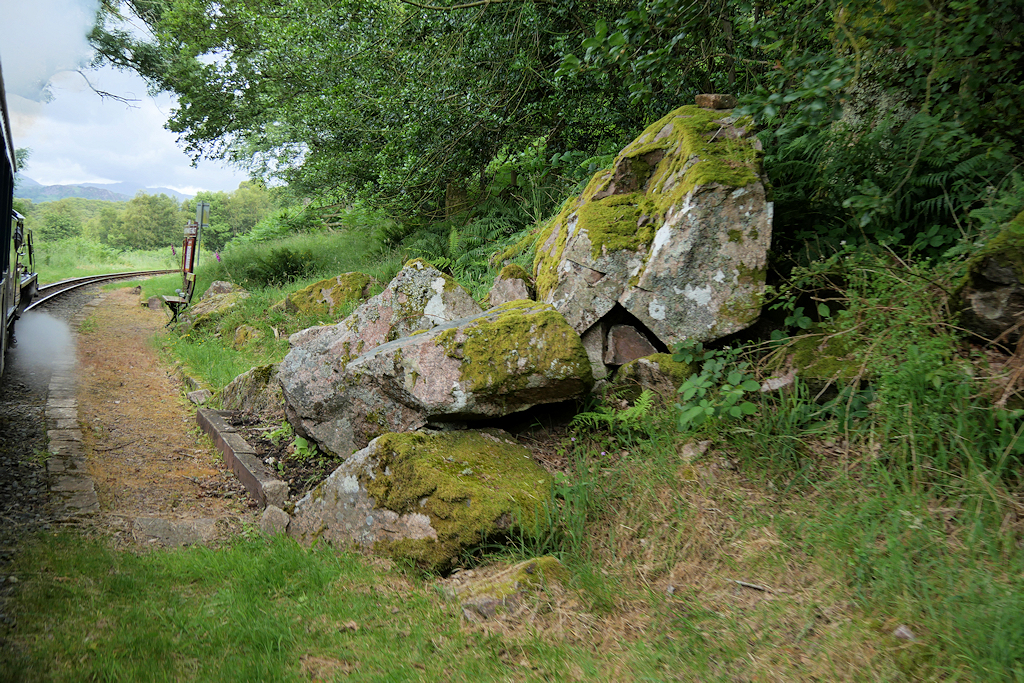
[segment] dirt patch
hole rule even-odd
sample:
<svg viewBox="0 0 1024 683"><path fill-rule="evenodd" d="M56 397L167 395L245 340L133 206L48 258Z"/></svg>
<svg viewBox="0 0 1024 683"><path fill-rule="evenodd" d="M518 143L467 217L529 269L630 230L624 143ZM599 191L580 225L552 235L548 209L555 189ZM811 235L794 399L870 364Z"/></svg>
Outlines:
<svg viewBox="0 0 1024 683"><path fill-rule="evenodd" d="M80 368L78 382L79 420L82 427L89 472L94 479L101 509L99 520L119 533L129 534L134 518L148 516L185 520L211 517L227 521L229 529L240 528L243 520L253 520L256 503L245 496L244 488L222 462L220 455L195 424L195 408L183 398L182 388L159 359L152 341L166 323L166 314L140 306L137 290L125 289L103 294L99 304L80 329L77 343Z"/></svg>
<svg viewBox="0 0 1024 683"><path fill-rule="evenodd" d="M301 446L289 429L282 429L283 423L279 418L275 420L256 414L239 413L227 420L254 450L259 458L289 485L290 499L296 501L323 481L343 462L344 458L323 454L312 445Z"/></svg>

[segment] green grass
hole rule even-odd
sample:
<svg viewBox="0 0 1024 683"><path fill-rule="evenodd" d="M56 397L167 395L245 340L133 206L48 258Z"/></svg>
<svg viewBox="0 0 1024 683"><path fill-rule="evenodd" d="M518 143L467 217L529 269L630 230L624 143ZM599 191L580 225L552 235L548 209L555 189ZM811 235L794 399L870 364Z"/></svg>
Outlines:
<svg viewBox="0 0 1024 683"><path fill-rule="evenodd" d="M37 242L35 246L36 256L36 266L41 284L77 277L125 271L171 269L180 268L180 257L172 255L170 249L147 251L130 251L122 252L82 238L76 238L51 243Z"/></svg>
<svg viewBox="0 0 1024 683"><path fill-rule="evenodd" d="M19 636L7 653L12 666L4 668L3 680L84 681L295 681L310 680L312 669L328 672L322 680L463 680L542 680L543 676L517 674L518 663L505 663L502 643L481 633L464 633L460 628L460 611L420 579L372 568L361 556L325 548L307 550L288 540L239 540L224 547L134 553L112 551L103 540L84 539L76 533L43 537L30 544L18 566L40 571L26 580L18 602ZM529 639L521 648L538 666L557 671L569 650L551 648L538 639Z"/></svg>

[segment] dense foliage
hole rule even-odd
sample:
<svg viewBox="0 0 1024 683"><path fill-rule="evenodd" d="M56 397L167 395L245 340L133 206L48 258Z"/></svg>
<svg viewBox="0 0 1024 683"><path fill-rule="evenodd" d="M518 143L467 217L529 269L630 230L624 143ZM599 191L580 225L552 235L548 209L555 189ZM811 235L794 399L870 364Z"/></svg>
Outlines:
<svg viewBox="0 0 1024 683"><path fill-rule="evenodd" d="M1016 76L1024 66L1024 8L997 0L794 2L627 0L580 3L573 0L501 0L471 3L349 0L191 2L108 3L92 38L101 57L143 74L155 88L175 92L180 102L169 123L194 155L222 157L247 166L260 176L285 178L295 191L327 203L363 198L402 216L445 217L496 192L495 160L506 159L512 189L520 185L518 159L540 145L549 171L575 173L605 159L646 124L704 91L734 92L766 126L766 168L777 194L777 245L784 251L821 253L843 241L889 241L941 253L972 232L970 214L1007 188L1020 156L1024 90ZM147 42L123 27L134 16L153 31Z"/></svg>

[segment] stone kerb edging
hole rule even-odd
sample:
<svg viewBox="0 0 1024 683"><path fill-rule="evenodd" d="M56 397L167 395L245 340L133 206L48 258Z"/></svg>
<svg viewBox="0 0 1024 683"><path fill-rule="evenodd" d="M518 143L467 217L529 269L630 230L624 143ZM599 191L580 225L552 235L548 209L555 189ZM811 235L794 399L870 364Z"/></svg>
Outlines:
<svg viewBox="0 0 1024 683"><path fill-rule="evenodd" d="M50 492L59 502L58 516L70 520L100 512L94 481L88 475L83 446L83 436L79 427L78 416L76 369L77 365L76 344L72 343L66 356L57 360L53 367L48 389L45 415L47 422L48 450L50 455L46 463ZM76 339L79 326L98 306L103 297L99 296L83 306L70 322L72 342Z"/></svg>
<svg viewBox="0 0 1024 683"><path fill-rule="evenodd" d="M204 433L208 434L222 454L226 463L242 483L252 497L259 501L261 506L273 506L283 508L288 498L289 490L287 483L275 477L271 471L257 456L255 451L225 419L236 415L238 411L225 411L201 408L197 412L197 422Z"/></svg>

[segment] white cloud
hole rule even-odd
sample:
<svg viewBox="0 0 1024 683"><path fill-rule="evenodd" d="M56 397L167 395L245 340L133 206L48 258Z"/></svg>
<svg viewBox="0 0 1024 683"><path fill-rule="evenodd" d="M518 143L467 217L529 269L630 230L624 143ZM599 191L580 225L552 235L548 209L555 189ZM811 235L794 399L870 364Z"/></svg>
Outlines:
<svg viewBox="0 0 1024 683"><path fill-rule="evenodd" d="M189 158L176 143L176 135L163 127L175 103L169 95L150 97L143 79L109 67L85 73L95 89L138 100L130 105L97 95L76 69L92 55L85 38L97 5L89 0L0 0L4 29L0 36L0 49L16 147L33 149L23 174L43 184L68 184L84 182L128 182L147 187L168 187L191 194L198 189L232 191L248 175L214 161L201 161L197 169L192 167ZM50 102L42 102L44 85L52 96Z"/></svg>

